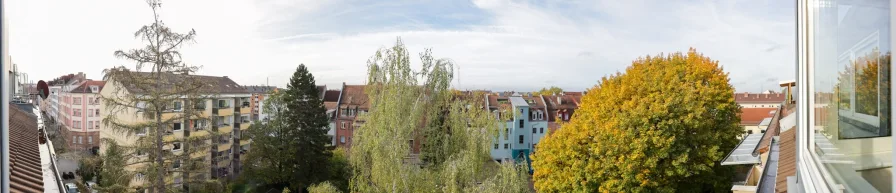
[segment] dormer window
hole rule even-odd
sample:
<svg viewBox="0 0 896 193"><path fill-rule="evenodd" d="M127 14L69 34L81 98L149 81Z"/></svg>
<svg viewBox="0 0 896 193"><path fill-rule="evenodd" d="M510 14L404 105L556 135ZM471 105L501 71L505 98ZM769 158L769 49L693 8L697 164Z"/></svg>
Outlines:
<svg viewBox="0 0 896 193"><path fill-rule="evenodd" d="M94 93L98 93L99 91L99 90L98 86L90 86L91 92Z"/></svg>

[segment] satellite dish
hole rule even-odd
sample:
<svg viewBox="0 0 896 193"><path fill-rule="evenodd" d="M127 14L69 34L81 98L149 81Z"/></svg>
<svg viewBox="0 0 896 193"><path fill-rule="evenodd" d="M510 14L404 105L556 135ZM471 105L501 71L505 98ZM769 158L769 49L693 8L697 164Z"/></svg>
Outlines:
<svg viewBox="0 0 896 193"><path fill-rule="evenodd" d="M37 85L38 94L42 99L46 99L49 95L49 89L48 85L45 81L41 80L40 80Z"/></svg>

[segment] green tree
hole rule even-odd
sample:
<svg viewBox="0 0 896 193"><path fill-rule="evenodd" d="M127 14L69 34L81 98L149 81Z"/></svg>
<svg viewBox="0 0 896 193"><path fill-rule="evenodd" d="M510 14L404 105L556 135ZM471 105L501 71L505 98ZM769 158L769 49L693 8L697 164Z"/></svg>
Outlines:
<svg viewBox="0 0 896 193"><path fill-rule="evenodd" d="M730 192L733 168L720 166L718 162L739 143L737 137L744 132L739 126L739 107L733 99L734 88L728 83L728 76L716 62L692 49L688 52L639 58L623 73L604 78L583 97L583 102L572 121L547 137L538 146L540 151L533 155L534 179L536 189L541 192Z"/></svg>
<svg viewBox="0 0 896 193"><path fill-rule="evenodd" d="M483 108L481 95L454 96L450 86L453 75L453 63L448 59L435 59L428 49L420 54L422 68L418 71L412 70L407 49L399 39L394 47L381 49L368 60L368 78L367 93L370 103L370 112L360 117L361 127L354 133L350 161L353 171L350 185L351 192L480 192L488 190L498 190L502 192L522 189L525 179L517 177L525 172L512 165L496 165L489 157L491 141L497 134L500 126L498 120L489 118L489 113ZM436 148L423 148L421 154L427 155L427 151L440 151L443 155L430 157L422 163L412 149L410 140L422 138L437 138L444 146ZM428 140L423 146L438 145ZM496 175L500 173L512 173L520 175ZM439 134L439 136L421 136L431 134ZM512 188L508 184L521 185ZM502 183L509 181L517 183Z"/></svg>
<svg viewBox="0 0 896 193"><path fill-rule="evenodd" d="M192 130L190 122L197 121L207 122L208 118L201 116L202 111L192 107L205 104L215 93L214 87L200 77L191 75L196 73L200 67L184 64L179 49L185 44L193 42L196 33L193 29L185 33L178 33L167 27L160 18L161 4L159 0L147 0L154 17L153 22L143 26L134 33L135 37L141 39L147 45L135 49L114 51L116 57L136 62L136 66L132 69L122 66L118 66L104 70L104 79L110 82L108 88L116 88L109 94L104 94L102 98L104 111L107 115L103 120L104 127L114 133L132 137L141 132L146 137L139 137L135 143L119 144L129 159L124 166L146 177L137 184L153 192L174 192L188 186L201 186L205 183L210 183L205 178L209 172L208 160L201 156L197 157L189 156L198 153L210 152L210 139L219 136L217 132L201 137L188 135ZM167 136L173 136L174 125L182 125L185 138L163 139ZM171 151L175 146L180 146L179 154Z"/></svg>
<svg viewBox="0 0 896 193"><path fill-rule="evenodd" d="M308 188L308 192L313 193L340 193L341 191L335 187L335 186L328 182L324 182L316 184Z"/></svg>
<svg viewBox="0 0 896 193"><path fill-rule="evenodd" d="M563 89L560 88L555 86L551 86L550 88L543 88L536 92L536 94L541 95L555 95L563 92Z"/></svg>
<svg viewBox="0 0 896 193"><path fill-rule="evenodd" d="M330 174L328 184L334 187L338 190L342 192L348 192L349 184L352 175L351 171L352 172L347 153L345 149L341 148L333 149L333 155L330 159L329 163L330 169Z"/></svg>
<svg viewBox="0 0 896 193"><path fill-rule="evenodd" d="M118 193L127 192L129 189L128 185L132 179L133 173L126 170L124 168L129 158L126 154L123 148L118 145L114 140L103 140L102 143L105 143L105 151L99 156L103 161L100 167L97 183L98 190L103 192Z"/></svg>
<svg viewBox="0 0 896 193"><path fill-rule="evenodd" d="M266 111L271 112L272 119L267 123L254 125L254 128L249 130L249 136L255 144L249 154L248 159L250 174L267 184L276 185L287 185L294 190L302 190L313 184L327 180L330 176L329 165L332 154L330 150L330 139L326 134L328 130L328 118L313 77L304 64L300 64L290 80L286 89L274 94L267 100Z"/></svg>

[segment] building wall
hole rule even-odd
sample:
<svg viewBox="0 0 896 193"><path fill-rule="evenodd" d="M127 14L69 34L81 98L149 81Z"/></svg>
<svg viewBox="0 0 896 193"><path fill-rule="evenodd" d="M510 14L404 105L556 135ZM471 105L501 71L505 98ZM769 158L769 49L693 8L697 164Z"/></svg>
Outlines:
<svg viewBox="0 0 896 193"><path fill-rule="evenodd" d="M98 146L100 136L99 132L101 128L102 114L97 114L96 110L102 113L102 109L99 102L90 101L100 97L99 93L66 93L69 102L65 104L67 110L64 115L66 121L63 122L66 130L63 136L69 148L80 150L84 150ZM80 116L75 115L74 111L80 111ZM79 103L74 102L79 99Z"/></svg>

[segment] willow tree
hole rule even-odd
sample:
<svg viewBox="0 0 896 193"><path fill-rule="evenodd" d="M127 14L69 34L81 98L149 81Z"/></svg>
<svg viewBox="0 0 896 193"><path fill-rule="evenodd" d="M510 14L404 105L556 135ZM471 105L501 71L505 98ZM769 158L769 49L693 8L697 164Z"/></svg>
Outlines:
<svg viewBox="0 0 896 193"><path fill-rule="evenodd" d="M649 56L635 60L625 72L604 78L584 96L581 105L572 121L542 140L533 159L535 188L541 192L730 192L733 168L721 166L719 161L739 143L737 137L743 133L738 115L740 110L733 97L734 88L729 84L727 75L717 62L691 49L687 54L679 52L667 55Z"/></svg>
<svg viewBox="0 0 896 193"><path fill-rule="evenodd" d="M509 192L527 192L525 173L521 168L511 164L499 165L489 158L491 140L496 136L500 126L496 119L489 119L489 114L482 106L482 98L476 99L477 95L453 96L449 86L453 76L453 63L448 59L435 59L428 49L419 55L423 66L418 70L412 70L408 51L399 39L394 47L380 49L369 61L367 93L370 103L370 112L360 117L364 125L355 131L350 157L350 163L354 171L350 184L352 192ZM427 155L427 151L438 151L444 154L421 162L409 140L435 137L445 146L434 148L423 148L422 154ZM426 136L429 134L438 134L441 136ZM435 145L429 143L424 146Z"/></svg>
<svg viewBox="0 0 896 193"><path fill-rule="evenodd" d="M120 66L104 70L107 87L110 91L104 92L102 99L104 110L107 116L103 118L103 123L110 131L133 139L136 135L136 141L119 142L127 161L119 166L106 164L104 168L116 167L129 168L133 172L144 177L141 187L156 192L172 192L180 190L170 184L183 184L187 185L205 183L204 177L209 171L206 156L191 156L210 152L209 139L218 135L216 131L201 137L189 135L195 125L202 125L210 121L200 115L214 91L214 86L200 76L191 76L200 68L183 63L179 48L184 44L193 42L196 33L193 29L186 33L178 33L165 26L158 13L162 4L157 0L146 0L153 12L153 22L140 28L134 35L147 44L142 47L125 51L121 50L113 52L116 57L133 61L137 65L132 69ZM185 137L176 137L173 130L175 125L180 125ZM178 145L181 150L174 152Z"/></svg>

